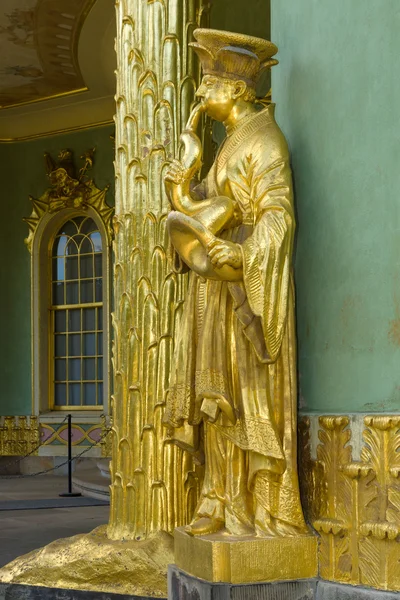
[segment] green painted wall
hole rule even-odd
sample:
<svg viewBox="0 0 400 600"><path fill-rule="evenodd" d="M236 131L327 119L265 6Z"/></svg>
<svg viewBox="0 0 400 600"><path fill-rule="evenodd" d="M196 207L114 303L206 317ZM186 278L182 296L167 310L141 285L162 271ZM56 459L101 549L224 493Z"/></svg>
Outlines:
<svg viewBox="0 0 400 600"><path fill-rule="evenodd" d="M113 167L114 152L113 143L110 137L115 129L111 126L107 126L63 135L24 142L0 144L0 179L1 201L0 238L0 341L0 364L1 368L0 385L0 415L16 415L31 414L31 344L30 299L30 255L24 243L28 230L27 225L21 219L30 215L31 207L28 196L39 197L48 187L43 158L44 152L49 152L55 157L60 150L67 148L73 150L76 160L85 151L92 147L96 147L95 161L92 176L99 188L104 188L108 183L112 186L108 194L109 203L113 203L114 172Z"/></svg>
<svg viewBox="0 0 400 600"><path fill-rule="evenodd" d="M210 24L212 28L243 33L264 38L269 36L270 12L270 0L213 0L211 12L210 16L211 20Z"/></svg>
<svg viewBox="0 0 400 600"><path fill-rule="evenodd" d="M270 35L270 0L211 0L210 28L242 33L249 35L269 39ZM270 73L266 71L261 78L259 84L257 91L257 95L261 97L265 96L271 88ZM214 142L219 145L225 137L225 129L222 124L214 121L213 130L213 134Z"/></svg>
<svg viewBox="0 0 400 600"><path fill-rule="evenodd" d="M273 69L272 82L274 100L277 104L277 118L289 140L294 172L299 226L296 263L299 363L302 409L327 413L359 411L400 411L400 167L399 118L400 96L399 60L400 52L400 0L300 0L272 0L272 39L278 44L281 64Z"/></svg>

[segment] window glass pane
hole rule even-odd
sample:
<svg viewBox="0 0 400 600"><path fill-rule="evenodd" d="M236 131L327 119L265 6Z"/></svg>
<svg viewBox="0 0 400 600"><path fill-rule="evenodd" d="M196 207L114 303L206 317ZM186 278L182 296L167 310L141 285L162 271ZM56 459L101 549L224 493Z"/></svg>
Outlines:
<svg viewBox="0 0 400 600"><path fill-rule="evenodd" d="M83 386L83 404L86 405L96 405L96 384L94 383L84 383Z"/></svg>
<svg viewBox="0 0 400 600"><path fill-rule="evenodd" d="M94 248L89 238L85 237L82 242L80 249L80 253L83 254L90 254L94 252Z"/></svg>
<svg viewBox="0 0 400 600"><path fill-rule="evenodd" d="M98 380L102 380L103 378L103 358L98 358L97 361L97 378Z"/></svg>
<svg viewBox="0 0 400 600"><path fill-rule="evenodd" d="M94 256L95 264L95 276L99 276L98 277L102 276L102 254L97 254Z"/></svg>
<svg viewBox="0 0 400 600"><path fill-rule="evenodd" d="M97 326L98 330L102 330L103 328L103 310L102 308L98 308L97 311Z"/></svg>
<svg viewBox="0 0 400 600"><path fill-rule="evenodd" d="M81 216L83 217L76 217L73 219L77 226L78 230L79 230L82 228L80 227L82 223L86 218L86 217Z"/></svg>
<svg viewBox="0 0 400 600"><path fill-rule="evenodd" d="M66 376L66 360L64 359L56 359L55 362L55 381L65 381L67 377Z"/></svg>
<svg viewBox="0 0 400 600"><path fill-rule="evenodd" d="M64 310L56 310L55 313L55 331L58 332L65 332L66 330L66 311Z"/></svg>
<svg viewBox="0 0 400 600"><path fill-rule="evenodd" d="M81 331L81 309L72 309L68 311L68 331Z"/></svg>
<svg viewBox="0 0 400 600"><path fill-rule="evenodd" d="M79 294L78 296L79 288L79 282L67 282L66 285L66 304L78 304L79 302Z"/></svg>
<svg viewBox="0 0 400 600"><path fill-rule="evenodd" d="M97 404L103 404L103 383L98 383L97 386Z"/></svg>
<svg viewBox="0 0 400 600"><path fill-rule="evenodd" d="M84 308L83 311L83 330L90 331L92 331L96 329L95 324L95 308Z"/></svg>
<svg viewBox="0 0 400 600"><path fill-rule="evenodd" d="M53 304L56 305L62 305L65 303L64 300L64 283L53 283Z"/></svg>
<svg viewBox="0 0 400 600"><path fill-rule="evenodd" d="M68 240L68 237L63 235L64 236L58 237L56 238L53 247L53 256L64 256L65 252L66 245Z"/></svg>
<svg viewBox="0 0 400 600"><path fill-rule="evenodd" d="M83 355L88 356L92 356L96 354L95 349L95 334L93 333L85 333L87 334L83 334Z"/></svg>
<svg viewBox="0 0 400 600"><path fill-rule="evenodd" d="M60 227L59 234L64 234L70 236L76 234L78 230L73 220L69 220L71 221L67 221L61 228Z"/></svg>
<svg viewBox="0 0 400 600"><path fill-rule="evenodd" d="M84 222L81 226L80 228L80 232L86 234L90 233L93 231L97 230L97 227L94 221L90 218L86 218Z"/></svg>
<svg viewBox="0 0 400 600"><path fill-rule="evenodd" d="M65 259L66 265L66 277L64 277L68 280L73 280L78 279L79 276L78 271L78 257L76 256L70 256Z"/></svg>
<svg viewBox="0 0 400 600"><path fill-rule="evenodd" d="M80 286L81 284L81 303L92 303L93 301L93 280L88 280L84 281L81 281Z"/></svg>
<svg viewBox="0 0 400 600"><path fill-rule="evenodd" d="M96 279L95 282L95 301L98 302L102 302L102 279Z"/></svg>
<svg viewBox="0 0 400 600"><path fill-rule="evenodd" d="M76 243L78 247L78 252L82 252L81 249L82 242L85 238L82 234L78 234L73 237L75 238L73 238Z"/></svg>
<svg viewBox="0 0 400 600"><path fill-rule="evenodd" d="M81 354L81 335L79 334L71 334L67 337L69 338L69 355L72 356L80 356Z"/></svg>
<svg viewBox="0 0 400 600"><path fill-rule="evenodd" d="M90 235L90 237L92 241L94 246L95 252L100 252L102 251L102 247L101 236L98 230Z"/></svg>
<svg viewBox="0 0 400 600"><path fill-rule="evenodd" d="M55 356L66 356L66 335L55 334Z"/></svg>
<svg viewBox="0 0 400 600"><path fill-rule="evenodd" d="M78 247L75 241L71 238L68 243L66 250L66 254L69 255L74 255L78 254Z"/></svg>
<svg viewBox="0 0 400 600"><path fill-rule="evenodd" d="M89 278L93 277L93 256L94 255L90 254L88 255L84 255L80 257L80 277L84 279L85 278Z"/></svg>
<svg viewBox="0 0 400 600"><path fill-rule="evenodd" d="M68 379L73 381L76 380L80 381L81 379L81 359L79 358L77 359L70 359L68 362Z"/></svg>
<svg viewBox="0 0 400 600"><path fill-rule="evenodd" d="M60 280L64 280L65 276L64 265L64 259L63 257L61 258L53 258L53 274L52 276L54 281Z"/></svg>
<svg viewBox="0 0 400 600"><path fill-rule="evenodd" d="M97 338L97 354L99 355L103 355L103 335L102 333L98 333Z"/></svg>
<svg viewBox="0 0 400 600"><path fill-rule="evenodd" d="M82 405L81 404L81 384L79 383L72 383L68 385L69 391L69 405L76 406Z"/></svg>
<svg viewBox="0 0 400 600"><path fill-rule="evenodd" d="M54 397L55 405L58 406L63 406L67 404L66 395L66 384L64 383L56 383L54 387Z"/></svg>
<svg viewBox="0 0 400 600"><path fill-rule="evenodd" d="M95 359L93 358L84 358L83 361L83 379L86 380L94 380L96 379L95 366Z"/></svg>

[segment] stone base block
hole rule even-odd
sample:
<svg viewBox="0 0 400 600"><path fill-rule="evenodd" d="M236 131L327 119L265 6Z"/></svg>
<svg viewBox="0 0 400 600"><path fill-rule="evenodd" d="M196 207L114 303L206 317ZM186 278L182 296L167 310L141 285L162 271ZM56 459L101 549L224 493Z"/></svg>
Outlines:
<svg viewBox="0 0 400 600"><path fill-rule="evenodd" d="M168 600L316 600L316 588L317 584L315 580L288 581L284 582L249 584L239 585L227 583L212 583L199 579L193 577L179 570L174 564L169 567L168 580Z"/></svg>
<svg viewBox="0 0 400 600"><path fill-rule="evenodd" d="M400 596L400 592L393 592L374 589L334 583L319 580L317 588L317 600L399 600Z"/></svg>
<svg viewBox="0 0 400 600"><path fill-rule="evenodd" d="M120 594L116 594L104 592L77 590L72 590L57 588L53 588L15 584L0 584L0 600L148 600L149 597Z"/></svg>
<svg viewBox="0 0 400 600"><path fill-rule="evenodd" d="M220 533L206 536L194 537L187 534L182 527L175 530L175 563L178 568L191 575L210 582L222 582L238 584L309 579L316 577L318 572L317 550L318 540L313 534L295 537L277 537L273 538L239 537L226 536Z"/></svg>
<svg viewBox="0 0 400 600"><path fill-rule="evenodd" d="M168 573L168 600L399 600L400 593L366 588L323 581L315 579L279 582L270 582L248 584L214 583L193 577L179 569L174 565L170 565Z"/></svg>

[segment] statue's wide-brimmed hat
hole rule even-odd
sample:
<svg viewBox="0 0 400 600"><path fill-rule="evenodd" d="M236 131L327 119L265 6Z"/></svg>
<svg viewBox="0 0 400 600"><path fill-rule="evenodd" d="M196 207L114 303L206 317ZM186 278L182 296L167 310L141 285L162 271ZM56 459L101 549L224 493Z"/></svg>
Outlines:
<svg viewBox="0 0 400 600"><path fill-rule="evenodd" d="M255 87L262 71L277 64L277 60L273 58L278 51L277 46L268 40L238 33L203 28L199 28L194 31L194 37L196 41L190 44L200 58L204 74L215 75L235 80L244 80L248 85Z"/></svg>

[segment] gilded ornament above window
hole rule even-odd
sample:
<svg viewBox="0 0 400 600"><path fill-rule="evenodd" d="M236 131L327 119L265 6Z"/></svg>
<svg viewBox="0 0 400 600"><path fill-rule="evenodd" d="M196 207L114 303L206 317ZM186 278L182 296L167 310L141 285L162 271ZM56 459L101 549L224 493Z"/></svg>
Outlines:
<svg viewBox="0 0 400 600"><path fill-rule="evenodd" d="M92 179L88 178L87 174L93 165L95 148L84 153L80 158L84 162L78 172L74 163L72 151L67 149L60 151L56 162L49 153L45 153L45 162L47 175L51 186L37 199L30 196L32 204L32 212L29 218L23 219L29 226L29 235L24 241L31 252L33 238L37 227L43 216L48 213L55 213L60 210L67 208L84 211L89 206L95 210L104 223L107 232L108 242L111 243L113 233L111 221L114 209L106 203L106 194L110 186L108 185L102 190L97 187Z"/></svg>

